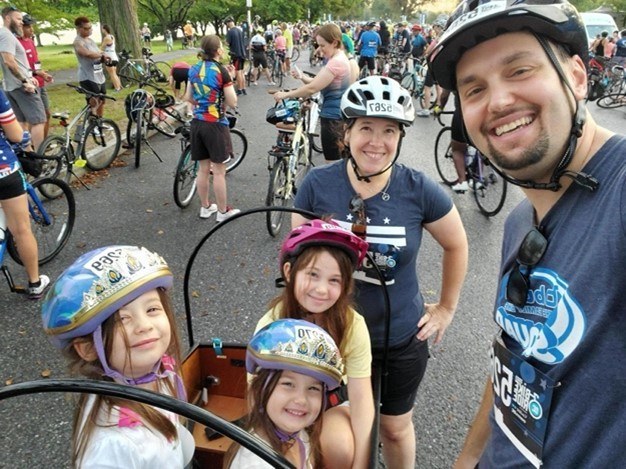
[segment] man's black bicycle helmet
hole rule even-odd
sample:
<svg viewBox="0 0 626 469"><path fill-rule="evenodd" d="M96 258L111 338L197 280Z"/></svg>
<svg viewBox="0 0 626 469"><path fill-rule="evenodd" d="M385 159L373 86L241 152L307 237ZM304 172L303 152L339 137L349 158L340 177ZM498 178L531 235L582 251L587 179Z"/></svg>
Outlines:
<svg viewBox="0 0 626 469"><path fill-rule="evenodd" d="M578 55L586 62L588 46L586 32L582 19L575 7L565 0L466 0L459 4L448 21L448 26L429 58L430 66L437 82L444 88L451 90L456 89L456 65L465 52L483 42L505 33L527 31L546 37L567 48L572 55Z"/></svg>

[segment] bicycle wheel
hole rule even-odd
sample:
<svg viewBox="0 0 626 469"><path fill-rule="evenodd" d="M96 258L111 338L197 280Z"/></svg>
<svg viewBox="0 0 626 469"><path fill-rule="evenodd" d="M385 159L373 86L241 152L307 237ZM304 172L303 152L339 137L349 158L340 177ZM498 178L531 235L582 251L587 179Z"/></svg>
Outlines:
<svg viewBox="0 0 626 469"><path fill-rule="evenodd" d="M67 169L65 152L67 151L64 138L54 135L50 135L43 141L37 151L38 154L46 158L54 158L42 160L43 165L41 177L58 178L56 177L63 179L68 172Z"/></svg>
<svg viewBox="0 0 626 469"><path fill-rule="evenodd" d="M270 174L270 178L266 200L266 206L276 206L283 207L287 205L288 201L286 196L287 174L288 169L287 162L287 156L278 159L272 168ZM266 213L266 224L269 234L273 237L277 236L281 228L284 216L286 212L278 211L271 211Z"/></svg>
<svg viewBox="0 0 626 469"><path fill-rule="evenodd" d="M295 62L299 59L300 55L300 52L298 48L294 47L293 48L291 57L291 61L294 62Z"/></svg>
<svg viewBox="0 0 626 469"><path fill-rule="evenodd" d="M44 178L32 182L33 191L28 193L28 200L31 213L31 228L37 242L38 250L38 262L41 266L53 259L65 246L72 231L75 219L75 200L71 189L68 184L58 179ZM8 252L17 263L23 265L13 239L10 235L7 244ZM58 193L58 197L50 198L40 198L37 194L44 185L49 193Z"/></svg>
<svg viewBox="0 0 626 469"><path fill-rule="evenodd" d="M452 127L444 127L439 133L436 138L435 147L435 162L438 173L445 184L451 187L458 179L458 177L452 155L451 140Z"/></svg>
<svg viewBox="0 0 626 469"><path fill-rule="evenodd" d="M170 138L174 138L176 134L175 133L175 129L167 120L169 115L161 109L155 108L150 111L150 118L151 126L160 133Z"/></svg>
<svg viewBox="0 0 626 469"><path fill-rule="evenodd" d="M273 80L279 88L281 88L283 84L283 75L281 62L280 60L276 60L274 64Z"/></svg>
<svg viewBox="0 0 626 469"><path fill-rule="evenodd" d="M228 173L238 167L244 159L247 153L248 146L248 142L245 134L241 131L235 128L230 129L230 133L233 152L232 152L230 160L227 161L226 166L226 172Z"/></svg>
<svg viewBox="0 0 626 469"><path fill-rule="evenodd" d="M168 83L171 67L167 62L157 61L149 64L148 69L149 74L152 79L159 83Z"/></svg>
<svg viewBox="0 0 626 469"><path fill-rule="evenodd" d="M296 164L296 173L294 179L294 196L297 189L305 177L311 169L311 145L309 140L308 142L306 136L302 135L298 150Z"/></svg>
<svg viewBox="0 0 626 469"><path fill-rule="evenodd" d="M405 72L402 77L400 82L402 87L408 91L411 95L412 97L413 95L414 97L416 88L413 73L409 72Z"/></svg>
<svg viewBox="0 0 626 469"><path fill-rule="evenodd" d="M137 113L135 125L134 142L133 149L134 147L135 164L135 168L140 167L141 149L142 140L147 137L146 115L143 114L149 113L149 111L143 110Z"/></svg>
<svg viewBox="0 0 626 469"><path fill-rule="evenodd" d="M82 157L86 160L86 164L89 169L96 171L109 167L118 154L121 144L121 140L120 131L116 123L110 119L99 119L91 122L88 126L85 141L82 152Z"/></svg>
<svg viewBox="0 0 626 469"><path fill-rule="evenodd" d="M605 95L597 100L597 105L601 108L609 109L612 108L617 108L626 105L626 93L614 93Z"/></svg>
<svg viewBox="0 0 626 469"><path fill-rule="evenodd" d="M310 127L308 130L311 148L318 153L322 153L323 151L321 140L321 119L318 111L317 116L314 122L310 122Z"/></svg>
<svg viewBox="0 0 626 469"><path fill-rule="evenodd" d="M251 83L251 79L253 68L253 63L251 59L248 63L245 74L246 80L246 86L249 87L250 87Z"/></svg>
<svg viewBox="0 0 626 469"><path fill-rule="evenodd" d="M174 183L173 192L175 202L178 207L185 208L191 203L196 191L196 179L198 166L198 162L191 159L191 146L187 145L180 157L177 166Z"/></svg>
<svg viewBox="0 0 626 469"><path fill-rule="evenodd" d="M488 162L480 157L483 162L479 163L482 167L482 178L478 175L474 173L470 174L471 176L470 187L474 187L474 197L479 209L485 216L490 217L496 215L502 208L505 201L507 190L507 181L502 178L493 168Z"/></svg>

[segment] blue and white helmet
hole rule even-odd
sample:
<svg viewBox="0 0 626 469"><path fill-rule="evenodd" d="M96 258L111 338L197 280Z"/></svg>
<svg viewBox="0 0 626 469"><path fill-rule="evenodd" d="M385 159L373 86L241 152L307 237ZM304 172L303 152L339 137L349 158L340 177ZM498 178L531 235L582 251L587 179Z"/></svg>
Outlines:
<svg viewBox="0 0 626 469"><path fill-rule="evenodd" d="M273 322L258 331L249 342L246 355L246 368L249 373L256 374L260 369L281 370L288 370L310 376L324 383L329 390L337 388L343 376L343 364L339 349L330 335L322 328L308 321L292 319L282 319Z"/></svg>
<svg viewBox="0 0 626 469"><path fill-rule="evenodd" d="M142 247L130 246L108 246L91 251L81 256L57 278L49 290L42 305L42 317L44 329L55 346L61 349L66 347L73 339L93 333L99 326L122 307L147 292L160 287L169 289L173 282L173 276L168 266L162 257Z"/></svg>

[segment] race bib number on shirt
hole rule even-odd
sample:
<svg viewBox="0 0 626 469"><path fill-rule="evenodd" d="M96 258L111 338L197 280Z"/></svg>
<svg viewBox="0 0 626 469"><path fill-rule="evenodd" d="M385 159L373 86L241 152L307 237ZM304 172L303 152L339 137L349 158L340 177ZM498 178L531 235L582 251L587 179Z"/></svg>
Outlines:
<svg viewBox="0 0 626 469"><path fill-rule="evenodd" d="M499 338L494 341L492 351L492 380L494 395L494 414L497 424L512 443L534 467L539 468L542 463L542 454L549 413L554 385L554 381L521 358L511 353Z"/></svg>
<svg viewBox="0 0 626 469"><path fill-rule="evenodd" d="M473 10L464 14L458 18L446 29L444 37L450 36L458 29L467 23L472 22L487 17L505 10L508 2L499 0L490 2L480 5Z"/></svg>

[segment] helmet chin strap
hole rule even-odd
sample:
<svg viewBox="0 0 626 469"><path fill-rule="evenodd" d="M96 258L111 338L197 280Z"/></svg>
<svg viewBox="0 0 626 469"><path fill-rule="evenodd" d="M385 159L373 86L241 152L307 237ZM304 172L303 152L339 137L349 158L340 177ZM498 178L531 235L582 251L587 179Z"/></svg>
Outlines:
<svg viewBox="0 0 626 469"><path fill-rule="evenodd" d="M387 167L382 170L372 174L366 175L361 174L355 159L350 153L349 159L356 177L358 181L363 181L367 183L371 183L371 178L382 174L391 169L399 157L403 138L405 134L404 129L402 129L400 140L399 140L396 154L393 160Z"/></svg>
<svg viewBox="0 0 626 469"><path fill-rule="evenodd" d="M550 190L556 192L562 188L560 181L561 177L565 176L571 178L574 183L591 192L595 191L599 185L599 181L591 175L580 171L577 172L566 169L571 162L577 146L577 141L582 135L583 129L586 119L586 109L583 101L577 100L568 142L566 150L554 170L548 183L540 183L529 180L520 180L508 175L494 165L491 165L494 169L502 178L511 183L524 188L542 190ZM539 35L534 35L550 60L561 80L573 96L575 96L574 92L561 67L552 49L545 38Z"/></svg>

